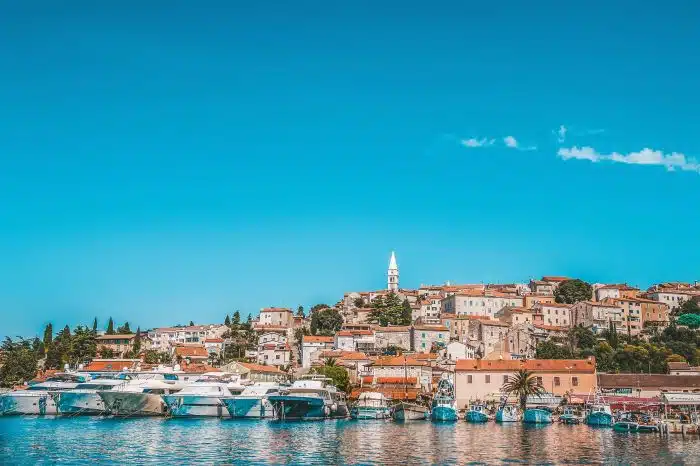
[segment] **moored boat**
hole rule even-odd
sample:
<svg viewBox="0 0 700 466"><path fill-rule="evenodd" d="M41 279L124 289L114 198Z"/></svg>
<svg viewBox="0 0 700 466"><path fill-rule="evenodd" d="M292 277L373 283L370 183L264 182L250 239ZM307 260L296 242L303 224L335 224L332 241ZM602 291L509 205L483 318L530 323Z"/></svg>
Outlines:
<svg viewBox="0 0 700 466"><path fill-rule="evenodd" d="M81 383L88 381L92 377L88 374L74 373L58 373L43 382L30 385L27 389L22 390L18 390L0 394L0 415L54 415L59 413L53 398L48 391L60 391L73 389Z"/></svg>
<svg viewBox="0 0 700 466"><path fill-rule="evenodd" d="M466 412L465 417L466 421L472 423L479 423L488 422L489 418L488 412L486 406L480 403L472 403Z"/></svg>
<svg viewBox="0 0 700 466"><path fill-rule="evenodd" d="M74 388L69 390L53 391L49 391L60 415L100 415L106 413L106 408L104 402L97 392L111 390L127 383L127 381L122 379L104 379L98 378L79 384Z"/></svg>
<svg viewBox="0 0 700 466"><path fill-rule="evenodd" d="M569 425L573 425L581 423L582 417L579 412L575 408L570 406L566 406L563 411L563 412L559 417L559 422L565 424Z"/></svg>
<svg viewBox="0 0 700 466"><path fill-rule="evenodd" d="M402 401L393 406L392 413L392 419L399 422L421 420L427 420L430 416L430 410L425 406L419 404L404 402Z"/></svg>
<svg viewBox="0 0 700 466"><path fill-rule="evenodd" d="M390 417L390 409L387 400L382 393L376 392L364 392L359 395L357 402L350 408L350 415L353 419L364 420L387 419Z"/></svg>
<svg viewBox="0 0 700 466"><path fill-rule="evenodd" d="M272 395L268 398L274 409L274 417L281 420L318 420L330 418L345 418L349 415L344 393L338 391L336 387L331 384L331 379L320 375L306 375L292 384L292 386L276 395Z"/></svg>
<svg viewBox="0 0 700 466"><path fill-rule="evenodd" d="M659 431L658 423L657 423L648 415L644 413L632 412L624 412L619 415L618 420L613 424L613 429L618 432L631 432L650 433Z"/></svg>
<svg viewBox="0 0 700 466"><path fill-rule="evenodd" d="M520 412L518 407L514 405L502 404L497 411L495 418L495 422L516 422L520 420Z"/></svg>
<svg viewBox="0 0 700 466"><path fill-rule="evenodd" d="M168 414L174 417L228 417L230 414L226 406L220 399L234 395L228 382L218 381L206 381L197 381L184 387L182 390L174 394L162 395L163 400L167 406Z"/></svg>
<svg viewBox="0 0 700 466"><path fill-rule="evenodd" d="M613 426L614 420L610 406L606 403L594 403L590 408L586 418L586 424L593 426L601 426L608 427Z"/></svg>
<svg viewBox="0 0 700 466"><path fill-rule="evenodd" d="M455 399L454 390L454 386L450 379L449 374L443 374L438 384L437 390L432 402L431 409L431 419L434 421L454 421L458 420L458 410Z"/></svg>
<svg viewBox="0 0 700 466"><path fill-rule="evenodd" d="M536 424L548 424L553 422L552 418L552 414L550 410L544 407L536 407L532 408L527 408L524 413L523 418L523 423Z"/></svg>
<svg viewBox="0 0 700 466"><path fill-rule="evenodd" d="M167 383L163 377L154 374L152 378L145 379L141 378L131 379L125 384L110 390L96 392L104 404L106 410L109 414L117 416L157 416L166 414L166 405L161 395L167 395L181 391L181 386L174 383Z"/></svg>
<svg viewBox="0 0 700 466"><path fill-rule="evenodd" d="M231 418L269 418L273 417L273 407L269 400L269 396L275 395L279 394L281 388L279 384L272 382L259 382L246 387L240 394L221 398L221 400L225 405Z"/></svg>

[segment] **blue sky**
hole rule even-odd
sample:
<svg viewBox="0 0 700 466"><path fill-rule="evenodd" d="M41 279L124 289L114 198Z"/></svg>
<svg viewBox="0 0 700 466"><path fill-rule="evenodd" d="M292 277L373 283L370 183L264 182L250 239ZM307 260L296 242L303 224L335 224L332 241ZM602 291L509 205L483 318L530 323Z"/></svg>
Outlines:
<svg viewBox="0 0 700 466"><path fill-rule="evenodd" d="M383 288L389 252L396 249L404 288L439 282L522 281L545 274L578 276L591 281L624 281L644 287L658 280L698 280L700 175L692 158L700 156L698 125L700 57L697 2L497 2L198 2L181 1L121 2L3 2L0 17L0 292L0 335L34 335L50 320L56 327L112 317L141 327L222 320L228 311L256 312L262 307L335 302L345 291ZM555 132L563 125L567 130L562 141ZM519 148L505 144L510 135Z"/></svg>

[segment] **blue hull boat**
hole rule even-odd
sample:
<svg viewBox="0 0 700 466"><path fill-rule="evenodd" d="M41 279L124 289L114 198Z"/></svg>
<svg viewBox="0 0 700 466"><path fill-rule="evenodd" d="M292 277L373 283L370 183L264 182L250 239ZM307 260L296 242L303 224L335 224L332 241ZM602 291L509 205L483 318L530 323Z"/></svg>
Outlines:
<svg viewBox="0 0 700 466"><path fill-rule="evenodd" d="M450 406L437 406L433 408L431 414L431 420L441 422L446 421L457 421L458 417L457 410Z"/></svg>
<svg viewBox="0 0 700 466"><path fill-rule="evenodd" d="M473 411L471 410L466 412L466 421L472 423L484 423L488 421L488 416L485 414L479 411Z"/></svg>
<svg viewBox="0 0 700 466"><path fill-rule="evenodd" d="M604 412L594 412L589 414L586 418L586 424L593 426L600 426L609 427L613 426L614 422L612 415Z"/></svg>
<svg viewBox="0 0 700 466"><path fill-rule="evenodd" d="M552 423L552 415L550 411L543 409L533 408L531 409L526 409L524 414L523 421L524 423L537 424L547 424Z"/></svg>

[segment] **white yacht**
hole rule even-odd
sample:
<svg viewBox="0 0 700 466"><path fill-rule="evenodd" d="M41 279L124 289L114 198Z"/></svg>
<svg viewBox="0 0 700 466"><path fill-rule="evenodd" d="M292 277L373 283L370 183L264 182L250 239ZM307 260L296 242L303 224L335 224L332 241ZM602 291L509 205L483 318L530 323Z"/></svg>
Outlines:
<svg viewBox="0 0 700 466"><path fill-rule="evenodd" d="M197 417L201 416L210 417L230 417L227 407L220 399L243 393L244 387L240 385L236 376L226 373L209 373L203 375L200 379L187 385L180 391L174 394L162 395L163 400L167 406L167 413L175 417Z"/></svg>
<svg viewBox="0 0 700 466"><path fill-rule="evenodd" d="M275 410L274 417L281 419L305 419L346 418L349 413L344 393L338 391L336 387L331 384L331 379L318 375L308 375L296 381L287 389L282 390L279 395L270 395L269 399Z"/></svg>
<svg viewBox="0 0 700 466"><path fill-rule="evenodd" d="M167 408L161 396L178 392L184 387L171 377L167 377L171 374L155 373L139 373L135 374L122 374L121 378L128 382L109 390L101 390L97 392L104 404L106 410L111 414L117 416L137 416L164 415Z"/></svg>
<svg viewBox="0 0 700 466"><path fill-rule="evenodd" d="M104 414L106 410L104 403L98 392L101 391L111 390L127 383L125 379L115 379L99 378L78 384L74 389L58 391L50 390L49 392L58 410L58 413L62 415L97 415Z"/></svg>
<svg viewBox="0 0 700 466"><path fill-rule="evenodd" d="M276 395L280 393L280 384L273 382L259 382L246 387L240 394L221 398L232 418L268 418L273 417L273 408L268 398L271 395Z"/></svg>
<svg viewBox="0 0 700 466"><path fill-rule="evenodd" d="M55 392L72 389L76 387L81 383L87 382L91 378L89 374L83 373L66 373L58 373L50 377L45 381L31 385L26 389L13 391L0 395L0 415L9 415L13 414L22 415L54 415L58 413L56 405L52 397L50 396L49 391Z"/></svg>

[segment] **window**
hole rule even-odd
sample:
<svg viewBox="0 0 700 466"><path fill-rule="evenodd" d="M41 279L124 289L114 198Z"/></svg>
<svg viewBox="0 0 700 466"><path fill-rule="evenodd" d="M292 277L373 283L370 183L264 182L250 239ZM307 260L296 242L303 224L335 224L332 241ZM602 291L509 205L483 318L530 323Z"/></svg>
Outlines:
<svg viewBox="0 0 700 466"><path fill-rule="evenodd" d="M543 386L543 381L542 377L538 376L539 377L536 377L538 385Z"/></svg>
<svg viewBox="0 0 700 466"><path fill-rule="evenodd" d="M554 377L554 386L558 387L559 385L560 387L560 377Z"/></svg>
<svg viewBox="0 0 700 466"><path fill-rule="evenodd" d="M572 377L572 386L578 386L578 377Z"/></svg>
<svg viewBox="0 0 700 466"><path fill-rule="evenodd" d="M509 376L505 375L503 377L503 383L509 382L508 381L508 377Z"/></svg>
<svg viewBox="0 0 700 466"><path fill-rule="evenodd" d="M471 384L472 382L472 375L467 375L467 383Z"/></svg>
<svg viewBox="0 0 700 466"><path fill-rule="evenodd" d="M490 375L485 375L485 383L490 383Z"/></svg>
<svg viewBox="0 0 700 466"><path fill-rule="evenodd" d="M275 359L279 360L280 359L280 355L276 355Z"/></svg>

